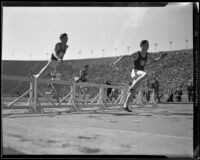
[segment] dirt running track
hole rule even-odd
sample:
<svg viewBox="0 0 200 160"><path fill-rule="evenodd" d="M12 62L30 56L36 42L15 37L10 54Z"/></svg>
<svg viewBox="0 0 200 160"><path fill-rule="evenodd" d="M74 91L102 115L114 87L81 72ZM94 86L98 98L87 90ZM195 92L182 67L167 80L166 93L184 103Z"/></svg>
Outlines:
<svg viewBox="0 0 200 160"><path fill-rule="evenodd" d="M131 113L121 110L99 110L95 112L89 111L66 113L56 114L55 109L48 113L42 114L25 114L26 110L21 110L21 114L15 110L3 110L2 118L3 140L4 154L13 154L6 148L10 148L17 153L34 154L104 154L102 155L109 154L132 155L136 154L147 155L165 155L169 157L179 156L188 157L192 157L193 153L193 104L160 104L159 107L148 106L144 108L133 106L134 111Z"/></svg>

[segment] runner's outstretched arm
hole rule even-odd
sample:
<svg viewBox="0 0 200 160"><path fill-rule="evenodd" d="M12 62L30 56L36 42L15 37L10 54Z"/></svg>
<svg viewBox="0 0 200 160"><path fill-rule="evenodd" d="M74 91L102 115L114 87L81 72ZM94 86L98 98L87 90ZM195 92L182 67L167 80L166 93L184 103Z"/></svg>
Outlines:
<svg viewBox="0 0 200 160"><path fill-rule="evenodd" d="M118 62L119 62L125 58L129 57L133 58L133 60L137 59L137 53L139 52L134 52L133 54L129 55L120 56L114 63L115 66Z"/></svg>
<svg viewBox="0 0 200 160"><path fill-rule="evenodd" d="M158 61L166 57L167 53L165 52L160 52L160 53L159 57L154 59L154 61Z"/></svg>
<svg viewBox="0 0 200 160"><path fill-rule="evenodd" d="M123 55L125 56L121 56L114 62L114 66L115 65L119 62L125 58L131 56L129 55Z"/></svg>

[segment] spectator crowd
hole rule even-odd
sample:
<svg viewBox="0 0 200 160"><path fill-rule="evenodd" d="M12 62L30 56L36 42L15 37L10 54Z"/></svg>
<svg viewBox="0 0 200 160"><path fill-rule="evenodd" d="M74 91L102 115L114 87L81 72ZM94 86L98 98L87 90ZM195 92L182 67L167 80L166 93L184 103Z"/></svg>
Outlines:
<svg viewBox="0 0 200 160"><path fill-rule="evenodd" d="M168 53L164 60L154 63L149 59L149 60L146 66L146 70L148 73L147 87L155 89L155 96L158 102L161 102L160 98L164 95L168 94L168 102L173 101L174 96L178 101L181 101L181 98L184 92L188 94L188 101L193 101L193 88L191 82L189 85L189 81L192 81L193 75L193 50L181 50L179 51L173 51ZM113 67L114 57L112 61L107 61L103 63L97 64L89 64L90 66L89 73L88 82L100 84L104 84L108 81L112 82L112 85L118 85L129 84L132 80L130 75L133 67L133 62L130 58L126 58L120 62L117 69ZM73 74L68 72L68 76L67 80L79 75L80 68L76 68L72 63L71 66L69 65L71 70L73 70ZM153 57L157 57L159 53L150 53ZM151 80L155 83L148 84ZM62 69L63 70L67 69L64 66ZM61 89L65 91L65 87ZM69 91L69 87L67 87L67 91Z"/></svg>

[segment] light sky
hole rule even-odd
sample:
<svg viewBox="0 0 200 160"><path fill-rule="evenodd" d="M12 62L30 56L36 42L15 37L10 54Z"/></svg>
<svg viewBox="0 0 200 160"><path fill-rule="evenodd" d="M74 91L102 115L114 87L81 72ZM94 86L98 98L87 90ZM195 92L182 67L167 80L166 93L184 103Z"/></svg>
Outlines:
<svg viewBox="0 0 200 160"><path fill-rule="evenodd" d="M115 56L128 54L140 50L139 44L141 40L146 39L149 41L150 45L149 52L160 51L164 51L184 49L189 48L193 48L193 28L192 7L192 3L172 3L164 7L3 7L3 23L2 60L47 60L52 52L56 43L59 42L59 38L60 34L66 32L69 38L68 43L69 47L63 60L72 59L78 59L102 57ZM169 41L173 41L171 48L170 47ZM188 39L188 46L185 40ZM129 53L127 47L130 47ZM155 43L157 43L157 47L155 47Z"/></svg>

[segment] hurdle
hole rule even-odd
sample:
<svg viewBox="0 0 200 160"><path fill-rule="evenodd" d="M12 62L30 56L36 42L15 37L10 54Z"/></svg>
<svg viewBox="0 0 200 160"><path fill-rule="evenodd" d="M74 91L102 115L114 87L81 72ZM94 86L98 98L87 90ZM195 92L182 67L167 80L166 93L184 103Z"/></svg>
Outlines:
<svg viewBox="0 0 200 160"><path fill-rule="evenodd" d="M69 82L58 80L50 80L38 79L34 77L34 92L36 92L35 96L39 92L41 95L41 91L38 89L37 88L38 84L36 83L45 83L60 84L67 85L71 87L71 91L59 101L59 105L60 104L65 101L68 97L70 97L67 104L69 107L70 105L77 111L81 111L82 109L80 108L87 106L84 104L79 104L76 100L76 87L95 87L99 88L99 92L95 98L91 100L91 102L87 105L90 106L99 106L103 109L108 109L108 106L119 105L117 106L122 105L123 101L124 101L125 97L123 96L125 91L122 91L122 95L120 97L120 102L122 103L116 104L106 104L105 100L105 96L104 89L107 88L115 88L124 90L124 87L119 86L115 86L100 84L88 83L82 82L76 83L75 81L71 82ZM34 108L36 109L37 102L38 100L37 96L35 97L34 98ZM45 105L43 108L47 108ZM98 103L93 103L96 101ZM42 94L43 96L45 95L43 94ZM40 107L42 106L37 106Z"/></svg>
<svg viewBox="0 0 200 160"><path fill-rule="evenodd" d="M33 80L32 76L31 78L26 77L14 76L6 75L2 75L2 80L18 81L25 82L29 82L30 84L30 89L28 90L20 96L13 101L7 105L3 105L2 108L3 109L28 109L30 112L34 112L33 107L32 109L33 103L33 91L34 93L33 88L34 88L33 85ZM27 108L27 106L14 106L14 104L27 95L29 94L29 97L27 105L30 107Z"/></svg>
<svg viewBox="0 0 200 160"><path fill-rule="evenodd" d="M142 106L140 107L145 107L145 105L158 106L156 101L155 100L155 94L154 89L142 88L140 90L139 88L139 93L133 103L134 104ZM143 93L144 92L148 92L149 91L153 92L152 93L150 97L150 99L147 103L147 100L144 98Z"/></svg>
<svg viewBox="0 0 200 160"><path fill-rule="evenodd" d="M129 89L125 86L124 85L121 89L121 93L118 97L116 101L115 100L114 104L118 104L117 103L119 100L119 104L124 104L125 102L126 94L128 90Z"/></svg>
<svg viewBox="0 0 200 160"><path fill-rule="evenodd" d="M120 106L123 104L119 103L120 104L115 103L107 104L106 101L105 90L107 88L113 88L120 89L122 93L118 98L118 101L123 102L124 98L124 86L116 86L101 84L88 83L80 82L81 83L76 83L76 86L88 87L88 86L92 87L96 87L99 88L99 93L93 98L89 104L89 106L101 106L103 110L104 109L108 109L109 106Z"/></svg>
<svg viewBox="0 0 200 160"><path fill-rule="evenodd" d="M105 98L104 94L104 90L105 86L102 84L98 84L83 82L78 82L80 83L75 83L76 88L77 86L80 87L95 87L99 88L99 92L96 96L96 97L92 99L90 103L88 103L88 106L100 106L102 110L103 109L106 109L105 99L103 98ZM84 105L80 104L77 105L84 107ZM96 102L98 103L95 103Z"/></svg>
<svg viewBox="0 0 200 160"><path fill-rule="evenodd" d="M72 106L74 110L78 111L80 110L77 105L75 101L75 93L76 89L75 88L75 84L72 82L56 80L52 80L36 78L34 75L33 79L34 83L34 95L35 95L34 99L34 103L33 107L35 108L39 107L37 108L60 108L62 107L61 103L65 100L66 100L67 97L71 96L68 102L68 105L65 106L70 106L70 107ZM66 85L71 87L71 90L69 94L64 97L59 101L58 105L56 105L53 101L46 97L44 93L42 93L42 91L38 88L38 84L42 84L40 83L45 84L49 84L47 83L55 84L59 84ZM43 106L37 104L39 104L38 93L41 95L50 102L51 102L52 105L50 107L49 105Z"/></svg>
<svg viewBox="0 0 200 160"><path fill-rule="evenodd" d="M88 83L82 82L76 83L75 81L67 82L69 81L55 80L41 79L34 76L30 78L26 77L15 76L3 75L3 80L11 80L16 81L29 82L30 84L30 89L28 90L9 104L8 106L4 105L2 105L2 109L27 109L32 113L44 113L43 107L44 108L60 108L64 106L61 104L68 98L69 98L68 102L64 107L72 107L74 111L82 111L82 109L81 108L87 106L84 104L79 104L76 100L76 88L77 86L88 87L95 87L99 88L99 93L92 99L88 105L89 107L92 106L100 106L102 110L103 109L109 109L110 107L119 106L121 107L124 103L126 98L126 94L128 90L128 86L115 86L103 84ZM57 105L51 100L46 97L44 93L41 92L39 88L39 84L50 84L48 83L55 84L60 84L69 86L71 89L71 91L59 101L58 105ZM138 105L145 106L144 99L142 92L147 91L151 91L152 93L150 100L145 104L150 105L156 105L156 102L154 98L154 89L149 89L143 88L139 90L139 93L133 104ZM117 100L113 103L108 104L106 100L105 91L106 88L115 88L121 90L121 94L118 96ZM26 106L13 106L13 105L28 94L29 94L28 103L28 107ZM38 97L40 95L41 95L45 97L52 105L49 105L43 106Z"/></svg>

